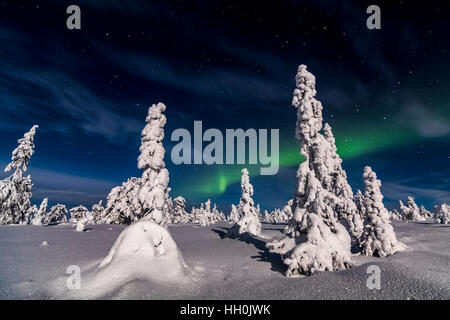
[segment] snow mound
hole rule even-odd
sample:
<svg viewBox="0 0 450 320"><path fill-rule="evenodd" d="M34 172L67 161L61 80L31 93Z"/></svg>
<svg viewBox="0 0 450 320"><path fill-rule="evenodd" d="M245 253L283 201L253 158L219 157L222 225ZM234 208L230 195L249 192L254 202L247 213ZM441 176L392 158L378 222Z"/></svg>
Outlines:
<svg viewBox="0 0 450 320"><path fill-rule="evenodd" d="M62 295L67 298L88 299L103 297L118 290L124 285L135 280L145 281L151 284L181 285L191 282L194 274L184 260L176 244L168 230L154 222L143 220L131 225L122 231L106 257L97 267L82 273L81 289L67 291Z"/></svg>

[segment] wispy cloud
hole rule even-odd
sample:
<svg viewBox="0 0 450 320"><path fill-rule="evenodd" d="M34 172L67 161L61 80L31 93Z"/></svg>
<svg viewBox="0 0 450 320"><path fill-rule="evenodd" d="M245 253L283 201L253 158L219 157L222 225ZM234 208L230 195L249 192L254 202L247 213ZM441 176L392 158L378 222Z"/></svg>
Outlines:
<svg viewBox="0 0 450 320"><path fill-rule="evenodd" d="M436 204L445 203L450 203L450 191L431 188L414 187L401 184L393 182L385 182L382 186L382 191L385 196L392 200L405 200L409 196L430 200Z"/></svg>
<svg viewBox="0 0 450 320"><path fill-rule="evenodd" d="M127 106L111 99L100 96L88 87L72 76L46 63L42 65L38 64L29 67L13 58L0 60L0 106L2 110L2 116L0 120L0 127L7 128L23 126L28 127L31 121L41 124L46 123L40 128L43 130L56 132L60 134L74 136L80 130L86 134L102 136L113 143L121 143L130 135L138 133L142 128L142 121L137 120L128 110ZM11 43L10 52L2 54L21 56L23 62L29 58L19 36L16 41ZM0 28L0 40L4 41L15 36L19 33ZM44 55L36 49L35 55ZM63 126L61 120L65 120Z"/></svg>
<svg viewBox="0 0 450 320"><path fill-rule="evenodd" d="M35 168L32 167L28 172L31 176L34 185L32 191L32 202L36 203L47 197L50 203L61 202L70 207L71 206L82 204L86 206L90 206L100 200L105 199L111 189L119 183L107 180L97 179L76 175L50 170ZM0 180L6 176L4 173L0 173Z"/></svg>
<svg viewBox="0 0 450 320"><path fill-rule="evenodd" d="M436 113L417 102L412 103L407 105L404 109L404 113L403 122L412 126L423 136L427 138L438 137L442 137L450 134L450 122L446 121Z"/></svg>

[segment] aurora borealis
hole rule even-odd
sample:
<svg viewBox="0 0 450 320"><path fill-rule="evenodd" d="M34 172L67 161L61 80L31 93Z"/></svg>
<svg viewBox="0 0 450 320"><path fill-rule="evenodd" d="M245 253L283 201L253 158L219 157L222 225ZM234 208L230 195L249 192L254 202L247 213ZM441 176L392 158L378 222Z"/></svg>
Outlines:
<svg viewBox="0 0 450 320"><path fill-rule="evenodd" d="M18 139L36 122L40 127L36 135L36 153L30 162L30 173L34 182L33 203L49 196L49 204L90 205L106 197L110 189L130 177L140 175L136 165L139 152L140 132L144 126L147 107L162 100L167 105L166 146L166 164L170 172L171 196L183 195L189 204L197 204L210 198L226 211L240 199L240 169L248 166L255 189L255 200L264 210L282 206L294 195L296 169L302 160L294 135L296 111L291 105L296 67L305 63L317 79L317 99L323 103L324 120L332 126L339 153L353 189L361 188L363 167L370 164L382 182L386 205L391 206L410 195L429 208L435 204L450 200L450 44L447 39L450 28L450 14L436 1L427 2L426 6L408 1L379 2L382 14L382 30L368 30L365 25L367 1L285 1L255 5L244 1L154 2L136 0L78 1L82 15L82 29L69 31L65 25L67 1L0 1L0 165L4 167ZM194 120L202 120L205 128L280 129L280 172L274 176L259 176L259 165L175 165L170 161L171 133L178 128L192 129Z"/></svg>

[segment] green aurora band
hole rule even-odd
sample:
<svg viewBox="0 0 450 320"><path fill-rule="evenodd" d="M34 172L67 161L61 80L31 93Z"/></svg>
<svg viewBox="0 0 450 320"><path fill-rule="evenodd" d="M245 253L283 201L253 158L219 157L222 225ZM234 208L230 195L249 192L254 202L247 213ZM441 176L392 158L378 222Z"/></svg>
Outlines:
<svg viewBox="0 0 450 320"><path fill-rule="evenodd" d="M385 119L381 119L380 115L375 113L370 114L366 113L363 118L338 122L331 126L336 139L337 150L342 159L349 159L368 154L387 151L400 146L405 147L423 143L425 138L420 134L418 129L406 122L401 126ZM205 200L211 196L224 194L229 186L239 182L241 177L241 169L245 167L253 177L260 175L260 165L204 165L203 169L191 173L188 168L183 175L183 185L174 185L173 189L175 193L184 195L191 200ZM280 142L279 167L296 167L305 159L300 153L299 143L294 138L293 127L280 131ZM449 108L441 108L441 114L448 116L450 112Z"/></svg>

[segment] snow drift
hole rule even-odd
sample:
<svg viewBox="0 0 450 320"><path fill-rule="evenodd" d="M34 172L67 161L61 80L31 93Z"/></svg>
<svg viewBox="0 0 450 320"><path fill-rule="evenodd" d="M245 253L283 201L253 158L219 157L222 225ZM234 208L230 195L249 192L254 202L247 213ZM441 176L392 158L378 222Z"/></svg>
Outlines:
<svg viewBox="0 0 450 320"><path fill-rule="evenodd" d="M119 289L125 284L135 280L145 281L151 284L182 285L188 283L192 280L194 274L184 260L176 244L168 230L154 222L146 220L142 220L131 225L122 231L106 257L98 266L82 273L81 290L65 290L58 292L62 283L55 283L56 296L66 298L85 299L100 298Z"/></svg>

